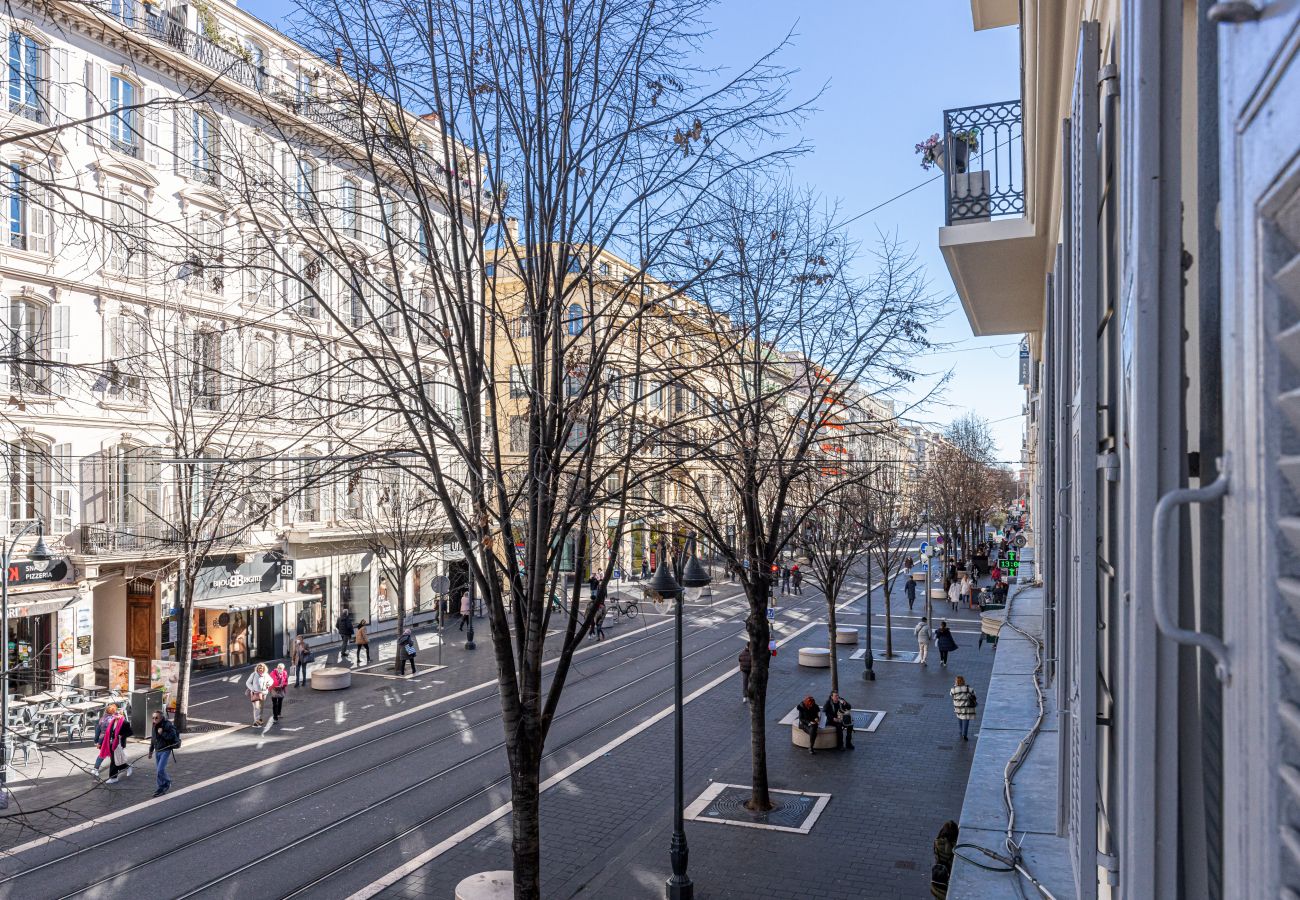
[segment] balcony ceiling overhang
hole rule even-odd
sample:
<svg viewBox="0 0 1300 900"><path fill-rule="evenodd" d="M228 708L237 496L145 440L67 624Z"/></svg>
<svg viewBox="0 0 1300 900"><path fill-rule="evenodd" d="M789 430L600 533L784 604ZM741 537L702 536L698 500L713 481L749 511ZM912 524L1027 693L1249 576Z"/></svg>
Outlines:
<svg viewBox="0 0 1300 900"><path fill-rule="evenodd" d="M1019 0L971 0L971 7L973 26L976 31L1018 24L1020 20Z"/></svg>
<svg viewBox="0 0 1300 900"><path fill-rule="evenodd" d="M939 244L974 336L1016 334L1040 330L1044 304L1045 266L1045 238L1037 234L1033 225L1024 216L983 222L971 222L939 228Z"/></svg>

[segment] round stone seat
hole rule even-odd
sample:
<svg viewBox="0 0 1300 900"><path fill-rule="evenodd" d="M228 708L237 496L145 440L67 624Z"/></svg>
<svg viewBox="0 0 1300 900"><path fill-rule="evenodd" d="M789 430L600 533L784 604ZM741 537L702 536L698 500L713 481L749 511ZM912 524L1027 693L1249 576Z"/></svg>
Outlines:
<svg viewBox="0 0 1300 900"><path fill-rule="evenodd" d="M850 627L837 627L836 631L835 640L835 644L856 645L859 641L859 636L858 629Z"/></svg>
<svg viewBox="0 0 1300 900"><path fill-rule="evenodd" d="M947 593L940 587L937 588L933 587L930 590L930 600L947 600Z"/></svg>
<svg viewBox="0 0 1300 900"><path fill-rule="evenodd" d="M510 900L514 897L513 882L513 872L509 870L499 870L478 873L470 876L458 883L455 889L455 900Z"/></svg>
<svg viewBox="0 0 1300 900"><path fill-rule="evenodd" d="M314 690L338 690L350 687L352 674L351 669L340 667L323 667L313 671L309 676L310 687Z"/></svg>
<svg viewBox="0 0 1300 900"><path fill-rule="evenodd" d="M926 571L923 569L915 569L912 573L911 577L914 582L925 582L927 575Z"/></svg>
<svg viewBox="0 0 1300 900"><path fill-rule="evenodd" d="M822 647L803 647L798 650L798 664L801 666L819 668L830 668L831 662L829 649Z"/></svg>
<svg viewBox="0 0 1300 900"><path fill-rule="evenodd" d="M836 749L836 729L832 727L824 727L819 728L814 749ZM808 733L799 728L797 722L792 724L791 740L794 747L809 748L810 738Z"/></svg>

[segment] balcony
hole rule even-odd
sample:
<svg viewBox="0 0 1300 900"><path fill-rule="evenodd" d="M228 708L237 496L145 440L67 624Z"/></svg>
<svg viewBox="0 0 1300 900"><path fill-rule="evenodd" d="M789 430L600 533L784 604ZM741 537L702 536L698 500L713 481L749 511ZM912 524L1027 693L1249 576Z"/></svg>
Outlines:
<svg viewBox="0 0 1300 900"><path fill-rule="evenodd" d="M1045 238L1038 234L1028 212L1021 100L1007 101L945 110L941 143L933 159L943 170L945 209L938 242L975 335L1015 334L1039 329L1045 268Z"/></svg>
<svg viewBox="0 0 1300 900"><path fill-rule="evenodd" d="M83 524L79 526L81 552L86 555L118 555L156 554L163 555L179 552L186 536L170 523L158 521L138 523L109 523ZM214 547L238 546L247 543L247 529L236 522L220 522L220 530L215 523L203 523L189 539L194 543L211 542Z"/></svg>

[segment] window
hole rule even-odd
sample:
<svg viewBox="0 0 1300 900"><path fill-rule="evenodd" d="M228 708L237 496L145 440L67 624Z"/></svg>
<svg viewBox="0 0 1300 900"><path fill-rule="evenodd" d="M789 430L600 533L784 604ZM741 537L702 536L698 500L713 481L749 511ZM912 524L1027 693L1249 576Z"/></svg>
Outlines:
<svg viewBox="0 0 1300 900"><path fill-rule="evenodd" d="M8 51L9 112L39 123L45 122L47 117L46 91L47 87L45 68L45 49L31 37L15 31L10 33Z"/></svg>
<svg viewBox="0 0 1300 900"><path fill-rule="evenodd" d="M158 449L118 445L109 458L108 482L105 486L108 523L119 526L129 525L138 526L129 532L139 535L143 530L139 527L161 522L167 517L163 505L161 481L162 471ZM201 499L204 486L201 480L196 480L194 499Z"/></svg>
<svg viewBox="0 0 1300 900"><path fill-rule="evenodd" d="M367 319L367 308L365 290L365 285L361 276L354 275L350 281L349 302L349 316L350 326L355 329L363 327Z"/></svg>
<svg viewBox="0 0 1300 900"><path fill-rule="evenodd" d="M247 346L244 370L244 374L249 383L248 388L255 394L251 405L254 410L269 411L272 405L271 400L275 382L275 362L274 345L269 339L260 336L252 339Z"/></svg>
<svg viewBox="0 0 1300 900"><path fill-rule="evenodd" d="M339 221L341 230L349 236L356 237L358 233L357 186L354 181L345 180L340 191L339 206L340 217Z"/></svg>
<svg viewBox="0 0 1300 900"><path fill-rule="evenodd" d="M190 286L215 293L220 293L225 285L221 267L224 262L222 224L217 215L206 211L189 217L189 247L183 275L193 278Z"/></svg>
<svg viewBox="0 0 1300 900"><path fill-rule="evenodd" d="M610 264L607 262L601 262L599 265L599 274L602 276L609 276L611 271Z"/></svg>
<svg viewBox="0 0 1300 900"><path fill-rule="evenodd" d="M297 162L297 176L295 188L295 192L299 214L307 218L312 218L315 207L316 172L315 165L308 160L300 159Z"/></svg>
<svg viewBox="0 0 1300 900"><path fill-rule="evenodd" d="M242 271L244 296L246 301L262 307L274 307L275 299L271 288L274 265L274 257L270 249L265 244L260 234L246 234L243 240L244 246Z"/></svg>
<svg viewBox="0 0 1300 900"><path fill-rule="evenodd" d="M286 296L286 306L293 309L301 316L314 319L320 316L319 300L321 287L323 266L321 259L313 254L302 253L298 257L300 270L297 275L291 274L287 275Z"/></svg>
<svg viewBox="0 0 1300 900"><path fill-rule="evenodd" d="M120 76L114 75L110 79L109 137L113 148L119 152L135 157L140 156L139 112L135 107L137 103L138 89L134 83Z"/></svg>
<svg viewBox="0 0 1300 900"><path fill-rule="evenodd" d="M529 444L529 425L527 416L511 416L509 420L509 451L513 453L527 453Z"/></svg>
<svg viewBox="0 0 1300 900"><path fill-rule="evenodd" d="M61 537L71 532L73 519L72 510L73 506L72 449L71 443L54 445L52 455L52 496L50 530L53 536Z"/></svg>
<svg viewBox="0 0 1300 900"><path fill-rule="evenodd" d="M219 171L219 130L216 122L209 116L196 110L192 114L191 128L190 167L191 176L196 180L213 185L217 184Z"/></svg>
<svg viewBox="0 0 1300 900"><path fill-rule="evenodd" d="M219 410L221 405L222 337L218 332L205 330L193 333L190 344L190 356L191 388L195 404L199 409L211 411Z"/></svg>
<svg viewBox="0 0 1300 900"><path fill-rule="evenodd" d="M246 57L251 65L258 70L264 69L265 61L265 52L264 48L250 38L245 38L243 42Z"/></svg>
<svg viewBox="0 0 1300 900"><path fill-rule="evenodd" d="M531 336L532 332L531 324L531 319L527 311L526 311L516 319L516 332L517 336L522 338Z"/></svg>
<svg viewBox="0 0 1300 900"><path fill-rule="evenodd" d="M296 508L296 522L313 523L321 521L321 482L322 467L320 462L309 462L302 465L297 479L298 485Z"/></svg>
<svg viewBox="0 0 1300 900"><path fill-rule="evenodd" d="M11 521L39 519L47 522L49 514L49 492L51 464L50 455L46 447L30 440L22 440L4 445L8 472L9 502L8 514Z"/></svg>
<svg viewBox="0 0 1300 900"><path fill-rule="evenodd" d="M139 403L143 398L145 367L145 321L132 313L115 316L110 325L108 372L108 396Z"/></svg>
<svg viewBox="0 0 1300 900"><path fill-rule="evenodd" d="M50 251L47 202L44 190L39 184L28 177L25 169L16 164L10 164L8 173L7 186L9 197L8 208L10 248L46 254Z"/></svg>
<svg viewBox="0 0 1300 900"><path fill-rule="evenodd" d="M124 24L130 26L134 24L135 20L135 4L136 0L109 0L109 9L110 15L120 21Z"/></svg>
<svg viewBox="0 0 1300 900"><path fill-rule="evenodd" d="M511 365L509 376L509 393L511 398L520 398L529 396L531 388L532 373L530 367L519 365Z"/></svg>
<svg viewBox="0 0 1300 900"><path fill-rule="evenodd" d="M108 266L111 271L127 277L138 278L146 275L147 245L143 207L140 200L133 195L123 194L118 197L106 199L108 235Z"/></svg>
<svg viewBox="0 0 1300 900"><path fill-rule="evenodd" d="M15 298L9 302L8 328L10 364L13 383L18 391L44 393L48 390L48 363L47 359L48 333L47 308L30 300Z"/></svg>
<svg viewBox="0 0 1300 900"><path fill-rule="evenodd" d="M582 306L578 304L569 305L567 323L567 333L570 335L580 335L583 329L584 315Z"/></svg>
<svg viewBox="0 0 1300 900"><path fill-rule="evenodd" d="M400 332L400 300L397 295L396 288L391 284L384 284L383 289L383 295L381 302L383 311L380 316L379 323L381 330L389 336L398 336Z"/></svg>

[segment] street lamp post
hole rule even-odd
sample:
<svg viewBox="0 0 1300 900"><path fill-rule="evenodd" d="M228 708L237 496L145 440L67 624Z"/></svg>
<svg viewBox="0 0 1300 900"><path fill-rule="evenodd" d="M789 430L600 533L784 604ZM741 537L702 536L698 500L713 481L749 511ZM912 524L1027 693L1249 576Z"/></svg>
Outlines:
<svg viewBox="0 0 1300 900"><path fill-rule="evenodd" d="M39 520L30 520L8 544L0 561L3 571L0 581L0 635L3 641L3 661L0 665L0 721L3 733L0 737L0 809L8 808L7 780L9 760L8 748L10 740L8 718L10 685L9 678L10 673L8 592L9 570L15 548L19 540L26 535L33 525L37 525L37 542L27 556L32 562L49 562L52 555L43 539L43 527Z"/></svg>
<svg viewBox="0 0 1300 900"><path fill-rule="evenodd" d="M681 584L677 582L668 565L666 545L662 545L656 572L648 587L663 597L675 599L675 650L674 669L675 675L674 698L675 719L674 794L674 830L670 846L671 875L666 881L666 897L670 900L693 900L693 885L687 873L689 852L684 829L684 793L683 672L683 618L684 594L683 588L703 588L712 581L694 554L694 537L689 544L691 554L684 568Z"/></svg>

